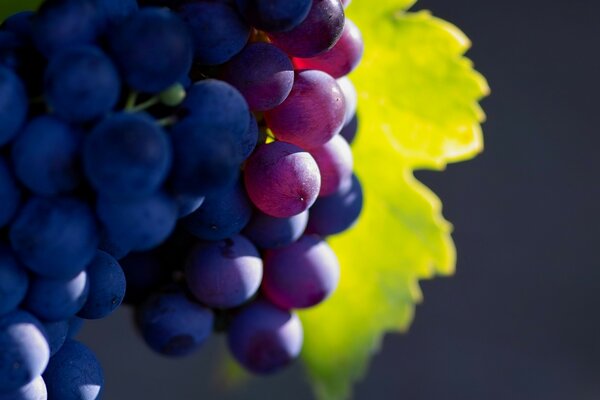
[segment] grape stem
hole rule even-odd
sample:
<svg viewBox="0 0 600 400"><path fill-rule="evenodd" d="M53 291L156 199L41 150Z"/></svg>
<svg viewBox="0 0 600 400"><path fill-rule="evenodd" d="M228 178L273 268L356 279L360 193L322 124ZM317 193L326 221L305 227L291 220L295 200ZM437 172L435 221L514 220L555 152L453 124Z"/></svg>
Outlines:
<svg viewBox="0 0 600 400"><path fill-rule="evenodd" d="M156 121L157 124L163 127L166 127L171 126L178 122L178 117L175 116L175 115L171 115L173 116L170 116L157 120Z"/></svg>

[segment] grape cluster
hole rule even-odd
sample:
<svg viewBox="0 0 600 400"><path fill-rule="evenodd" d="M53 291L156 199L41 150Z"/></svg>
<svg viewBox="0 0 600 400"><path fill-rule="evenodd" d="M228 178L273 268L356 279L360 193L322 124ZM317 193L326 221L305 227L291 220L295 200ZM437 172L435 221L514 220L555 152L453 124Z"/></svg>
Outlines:
<svg viewBox="0 0 600 400"><path fill-rule="evenodd" d="M363 43L357 27L343 15L347 0L46 0L36 12L22 12L9 17L0 27L0 400L97 399L103 388L103 372L93 353L73 338L84 319L105 318L123 302L135 308L135 325L150 348L167 356L184 356L196 350L214 331L226 333L232 355L249 371L268 374L285 366L299 355L303 339L302 325L294 310L313 307L331 295L338 283L341 271L335 254L323 238L346 230L358 219L362 206L362 189L353 169L350 145L357 131L356 92L347 76L361 59Z"/></svg>

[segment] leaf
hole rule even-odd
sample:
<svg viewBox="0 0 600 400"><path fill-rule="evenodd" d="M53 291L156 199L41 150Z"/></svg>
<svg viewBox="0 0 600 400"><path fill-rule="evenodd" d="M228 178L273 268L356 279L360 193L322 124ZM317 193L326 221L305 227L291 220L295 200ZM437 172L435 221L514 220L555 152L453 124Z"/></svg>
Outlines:
<svg viewBox="0 0 600 400"><path fill-rule="evenodd" d="M28 10L36 10L43 0L0 0L0 21L4 21L8 17L17 12Z"/></svg>
<svg viewBox="0 0 600 400"><path fill-rule="evenodd" d="M341 399L349 397L352 383L364 374L370 357L378 348L385 332L406 330L411 322L415 304L422 299L418 280L453 273L455 265L455 248L450 235L451 225L442 218L440 200L411 174L415 168L442 168L449 162L471 158L482 149L480 124L485 117L477 102L488 93L487 83L464 56L470 42L457 28L425 12L409 13L401 11L415 2L384 0L380 1L354 0L349 9L349 16L361 29L365 42L365 52L362 64L351 77L359 93L359 118L361 130L353 147L356 171L365 191L365 207L357 225L349 231L329 240L340 260L342 271L340 285L332 297L319 306L301 313L305 329L303 359L319 399Z"/></svg>

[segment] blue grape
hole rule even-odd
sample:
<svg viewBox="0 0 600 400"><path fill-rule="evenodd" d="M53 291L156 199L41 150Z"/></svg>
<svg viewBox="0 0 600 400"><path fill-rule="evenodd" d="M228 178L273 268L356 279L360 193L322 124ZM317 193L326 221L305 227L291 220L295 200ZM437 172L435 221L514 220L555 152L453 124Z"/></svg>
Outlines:
<svg viewBox="0 0 600 400"><path fill-rule="evenodd" d="M188 299L184 292L176 288L172 288L168 290L151 296L140 308L137 312L137 319L143 338L150 348L163 355L173 357L179 357L188 355L199 348L208 338L213 331L214 317L213 312L208 308Z"/></svg>
<svg viewBox="0 0 600 400"><path fill-rule="evenodd" d="M33 192L40 195L55 195L68 193L76 188L82 180L82 175L80 169L80 152L83 135L64 122L54 117L43 115L35 118L28 123L14 141L12 149L12 158L15 171L18 178L25 186Z"/></svg>
<svg viewBox="0 0 600 400"><path fill-rule="evenodd" d="M32 278L25 302L25 308L41 319L47 321L57 321L67 319L75 315L83 306L87 298L89 291L89 281L86 271L81 271L76 277L66 280L51 279L39 277Z"/></svg>
<svg viewBox="0 0 600 400"><path fill-rule="evenodd" d="M330 196L319 198L310 210L307 232L315 233L321 236L328 236L343 232L353 226L359 217L363 204L363 195L360 183L356 175L353 175L351 180L344 185L334 194Z"/></svg>
<svg viewBox="0 0 600 400"><path fill-rule="evenodd" d="M83 158L85 172L91 183L101 196L118 200L126 200L143 198L156 192L167 177L172 160L172 150L170 142L166 134L158 124L147 114L136 114L120 113L109 116L96 126L89 135L84 143Z"/></svg>
<svg viewBox="0 0 600 400"><path fill-rule="evenodd" d="M10 248L0 242L0 316L16 309L25 297L29 284L29 280L27 272L19 263Z"/></svg>
<svg viewBox="0 0 600 400"><path fill-rule="evenodd" d="M324 52L332 48L337 42L342 35L345 18L343 8L339 0L313 0L311 8L308 14L301 23L291 30L284 32L275 32L269 33L269 37L274 44L279 47L291 56L300 57L311 57Z"/></svg>
<svg viewBox="0 0 600 400"><path fill-rule="evenodd" d="M60 117L73 122L85 122L104 115L110 111L116 104L120 94L120 80L118 72L111 60L98 48L90 46L70 48L60 52L52 58L46 70L44 78L46 99L49 105Z"/></svg>
<svg viewBox="0 0 600 400"><path fill-rule="evenodd" d="M2 65L13 70L18 70L21 64L21 60L20 53L21 53L22 41L15 33L7 31L0 31L0 65Z"/></svg>
<svg viewBox="0 0 600 400"><path fill-rule="evenodd" d="M101 32L103 22L99 13L92 0L49 0L44 2L32 19L32 36L38 50L49 58L58 52L67 48L94 43Z"/></svg>
<svg viewBox="0 0 600 400"><path fill-rule="evenodd" d="M262 290L265 296L276 305L285 309L312 307L321 302L331 295L337 286L340 275L340 268L336 255L326 242L315 235L305 235L289 246L278 249L267 250L264 255L265 271Z"/></svg>
<svg viewBox="0 0 600 400"><path fill-rule="evenodd" d="M194 248L186 261L185 274L188 287L196 299L202 303L214 308L220 308L224 309L236 307L248 301L257 291L262 280L263 270L262 261L258 252L252 243L242 236L238 235L222 241L201 243Z"/></svg>
<svg viewBox="0 0 600 400"><path fill-rule="evenodd" d="M99 198L97 205L97 214L111 240L122 245L126 249L141 251L153 248L165 241L174 229L178 215L177 205L173 199L160 192L145 198L137 200L115 202L103 197Z"/></svg>
<svg viewBox="0 0 600 400"><path fill-rule="evenodd" d="M131 252L131 248L126 243L118 242L118 238L112 237L110 233L106 229L102 229L100 236L100 241L97 249L103 251L109 254L116 259L120 260Z"/></svg>
<svg viewBox="0 0 600 400"><path fill-rule="evenodd" d="M261 249L277 248L289 245L299 239L304 232L307 225L309 212L305 211L292 217L284 218L276 218L256 210L247 226L243 231L243 234Z"/></svg>
<svg viewBox="0 0 600 400"><path fill-rule="evenodd" d="M298 357L302 347L303 339L303 331L301 323L296 314L279 308L261 299L245 307L232 319L228 332L228 345L235 359L246 368L255 373L265 374L275 372L286 366Z"/></svg>
<svg viewBox="0 0 600 400"><path fill-rule="evenodd" d="M246 160L252 153L255 149L258 143L259 135L259 130L258 123L253 113L250 113L249 125L247 129L240 142L239 151L238 155L240 160Z"/></svg>
<svg viewBox="0 0 600 400"><path fill-rule="evenodd" d="M84 269L94 256L99 240L98 228L92 211L86 204L71 198L47 198L33 197L25 205L12 225L9 232L11 245L21 261L30 269L37 274L51 278L71 278Z"/></svg>
<svg viewBox="0 0 600 400"><path fill-rule="evenodd" d="M3 129L0 129L0 146L9 142L18 132L25 121L28 110L28 98L23 84L18 76L12 71L4 66L0 66L0 125Z"/></svg>
<svg viewBox="0 0 600 400"><path fill-rule="evenodd" d="M68 320L69 322L69 327L67 335L68 338L73 338L80 332L82 328L84 323L83 319L77 316L74 316Z"/></svg>
<svg viewBox="0 0 600 400"><path fill-rule="evenodd" d="M109 30L113 26L124 22L136 12L138 11L138 5L136 0L94 0L97 8L99 12L108 25Z"/></svg>
<svg viewBox="0 0 600 400"><path fill-rule="evenodd" d="M127 284L124 301L127 304L139 304L160 287L171 280L172 269L166 266L157 256L156 252L143 252L141 253L132 253L123 258L120 262L125 275Z"/></svg>
<svg viewBox="0 0 600 400"><path fill-rule="evenodd" d="M109 49L121 71L124 79L133 89L147 93L158 93L175 83L188 73L192 63L192 46L187 27L175 14L165 9L150 7L142 9L136 13L123 24L112 30L109 37Z"/></svg>
<svg viewBox="0 0 600 400"><path fill-rule="evenodd" d="M4 393L0 393L0 400L47 400L47 391L45 383L42 376L38 376L33 380L29 383L19 388L14 391Z"/></svg>
<svg viewBox="0 0 600 400"><path fill-rule="evenodd" d="M250 36L250 28L238 13L234 6L222 1L195 1L195 2L182 5L179 9L179 14L189 27L193 41L195 61L201 64L210 65L222 64L230 59L244 47Z"/></svg>
<svg viewBox="0 0 600 400"><path fill-rule="evenodd" d="M191 233L201 239L208 240L220 240L228 238L240 232L247 224L252 214L252 206L248 198L242 182L240 181L233 185L227 186L219 190L214 191L207 195L203 204L199 209L184 219L184 226Z"/></svg>
<svg viewBox="0 0 600 400"><path fill-rule="evenodd" d="M106 317L114 311L121 303L124 297L126 288L126 281L124 273L118 262L111 256L107 253L98 250L95 257L86 269L90 286L88 297L85 303L77 315L87 319L97 319Z"/></svg>
<svg viewBox="0 0 600 400"><path fill-rule="evenodd" d="M49 345L51 357L58 352L64 343L68 336L69 332L70 324L69 319L60 320L51 322L43 322L44 329L46 334Z"/></svg>
<svg viewBox="0 0 600 400"><path fill-rule="evenodd" d="M11 15L3 21L1 26L2 30L14 33L20 37L30 39L31 35L31 19L35 16L35 12L31 11L22 11Z"/></svg>
<svg viewBox="0 0 600 400"><path fill-rule="evenodd" d="M42 324L28 312L17 310L0 317L0 393L14 391L31 382L43 372L49 362L50 351Z"/></svg>
<svg viewBox="0 0 600 400"><path fill-rule="evenodd" d="M299 25L307 16L310 10L312 4L312 0L237 0L236 3L241 13L250 24L258 29L268 32L275 32L288 31Z"/></svg>
<svg viewBox="0 0 600 400"><path fill-rule="evenodd" d="M204 202L206 196L180 195L175 195L175 201L177 202L178 210L178 217L183 218L191 214L199 209Z"/></svg>
<svg viewBox="0 0 600 400"><path fill-rule="evenodd" d="M3 158L0 155L0 204L3 204L0 208L0 228L8 224L14 216L19 206L21 197L21 192L16 181Z"/></svg>
<svg viewBox="0 0 600 400"><path fill-rule="evenodd" d="M274 45L267 43L258 42L250 44L223 66L221 72L221 78L228 82L238 89L248 103L249 108L253 111L265 111L281 104L287 97L292 89L294 78L294 67L288 56Z"/></svg>
<svg viewBox="0 0 600 400"><path fill-rule="evenodd" d="M95 400L100 399L102 393L104 382L104 378L102 369L96 357L92 351L84 345L74 340L68 339L57 354L51 359L46 370L43 375L47 388L49 399L72 400Z"/></svg>

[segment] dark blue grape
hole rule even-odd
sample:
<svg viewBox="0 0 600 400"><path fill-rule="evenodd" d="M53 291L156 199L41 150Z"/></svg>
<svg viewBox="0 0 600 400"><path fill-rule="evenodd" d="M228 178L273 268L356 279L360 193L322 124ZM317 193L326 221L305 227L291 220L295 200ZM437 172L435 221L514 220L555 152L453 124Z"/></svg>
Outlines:
<svg viewBox="0 0 600 400"><path fill-rule="evenodd" d="M77 316L74 316L68 320L69 322L69 327L67 335L68 338L73 338L80 332L82 328L84 323L83 319Z"/></svg>
<svg viewBox="0 0 600 400"><path fill-rule="evenodd" d="M98 246L98 249L107 253L114 257L115 259L119 260L126 256L131 252L131 248L126 244L121 242L117 242L115 237L114 238L108 233L106 229L102 229L100 236L100 242Z"/></svg>
<svg viewBox="0 0 600 400"><path fill-rule="evenodd" d="M82 307L86 300L89 292L89 283L86 271L82 271L74 278L66 280L51 279L39 277L32 278L25 302L25 308L31 312L39 318L46 321L57 321L67 319L75 315Z"/></svg>
<svg viewBox="0 0 600 400"><path fill-rule="evenodd" d="M123 248L140 251L152 249L164 241L174 229L178 214L177 206L174 200L166 195L160 192L143 199L117 202L112 201L103 197L99 198L97 206L97 214L112 242L123 244Z"/></svg>
<svg viewBox="0 0 600 400"><path fill-rule="evenodd" d="M43 375L44 380L46 383L49 399L72 400L96 400L101 398L104 381L103 371L96 357L92 351L84 345L74 340L68 339L57 354L51 359L46 370Z"/></svg>
<svg viewBox="0 0 600 400"><path fill-rule="evenodd" d="M228 238L240 232L247 224L252 214L252 206L248 198L242 182L240 181L233 185L227 186L219 190L214 191L207 195L203 204L199 209L184 219L184 225L188 231L201 239L208 240L220 240Z"/></svg>
<svg viewBox="0 0 600 400"><path fill-rule="evenodd" d="M50 349L50 355L51 357L58 352L64 343L68 336L70 326L69 319L68 319L51 322L43 322L43 324L48 341Z"/></svg>
<svg viewBox="0 0 600 400"><path fill-rule="evenodd" d="M98 228L92 211L86 204L71 198L44 198L34 197L27 202L12 225L10 231L10 240L13 248L21 261L30 269L40 275L51 278L71 278L79 273L93 259L99 240Z"/></svg>
<svg viewBox="0 0 600 400"><path fill-rule="evenodd" d="M114 311L121 303L124 297L126 288L126 281L124 273L118 262L106 252L98 251L95 257L86 269L90 286L89 293L86 302L78 313L78 316L88 319L97 319L106 317Z"/></svg>
<svg viewBox="0 0 600 400"><path fill-rule="evenodd" d="M23 84L17 75L12 71L4 66L0 66L0 125L3 129L0 129L0 146L6 144L16 135L23 124L27 115L28 109L28 98Z"/></svg>
<svg viewBox="0 0 600 400"><path fill-rule="evenodd" d="M192 63L192 46L187 27L175 14L166 9L147 7L136 13L126 22L110 32L109 43L110 51L122 72L124 79L133 89L147 93L157 93L167 88L179 80L188 73Z"/></svg>
<svg viewBox="0 0 600 400"><path fill-rule="evenodd" d="M259 130L258 123L256 119L252 113L250 113L249 125L247 129L240 142L239 150L239 160L246 160L252 153L256 147L258 142L259 136Z"/></svg>
<svg viewBox="0 0 600 400"><path fill-rule="evenodd" d="M138 4L136 0L94 0L97 8L102 17L108 25L109 29L116 25L121 24L138 11Z"/></svg>
<svg viewBox="0 0 600 400"><path fill-rule="evenodd" d="M178 215L180 219L187 216L198 210L205 200L205 196L178 195L176 195L175 199L177 203L178 209Z"/></svg>
<svg viewBox="0 0 600 400"><path fill-rule="evenodd" d="M237 361L253 373L265 374L275 372L291 363L300 353L303 341L303 331L301 323L297 315L288 311L283 310L265 301L261 300L251 304L241 310L232 320L228 332L228 342L229 348Z"/></svg>
<svg viewBox="0 0 600 400"><path fill-rule="evenodd" d="M147 114L138 114L120 113L109 116L94 128L85 141L83 153L83 159L85 172L91 183L101 196L112 199L125 200L143 198L157 191L165 180L171 166L172 154L171 144L166 134L158 124Z"/></svg>
<svg viewBox="0 0 600 400"><path fill-rule="evenodd" d="M258 29L268 32L275 32L288 31L299 25L307 16L312 4L312 0L237 0L236 3L241 13L250 24Z"/></svg>
<svg viewBox="0 0 600 400"><path fill-rule="evenodd" d="M243 231L244 235L260 248L265 249L276 248L286 246L291 244L300 238L304 232L308 221L308 210L294 216L286 218L276 218L263 213L256 209L250 221Z"/></svg>
<svg viewBox="0 0 600 400"><path fill-rule="evenodd" d="M27 272L18 262L10 247L0 243L0 316L16 309L25 297L29 284L29 280Z"/></svg>
<svg viewBox="0 0 600 400"><path fill-rule="evenodd" d="M38 50L48 58L65 48L94 43L101 32L103 22L93 0L46 0L32 19L32 36Z"/></svg>
<svg viewBox="0 0 600 400"><path fill-rule="evenodd" d="M43 372L49 361L50 350L42 324L28 312L17 310L0 317L0 393L14 391L31 382Z"/></svg>
<svg viewBox="0 0 600 400"><path fill-rule="evenodd" d="M102 116L110 111L115 106L120 94L120 79L116 68L112 62L100 49L90 46L76 47L62 51L52 58L45 72L45 91L46 99L53 111L66 120L76 122L83 122Z"/></svg>
<svg viewBox="0 0 600 400"><path fill-rule="evenodd" d="M149 347L161 354L173 357L179 357L188 355L200 347L212 333L214 321L213 312L208 308L188 299L183 291L175 289L153 295L141 306L137 313L137 318L142 335Z"/></svg>
<svg viewBox="0 0 600 400"><path fill-rule="evenodd" d="M8 224L14 216L19 206L21 197L21 192L16 181L3 158L0 155L0 204L3 204L0 208L0 228Z"/></svg>
<svg viewBox="0 0 600 400"><path fill-rule="evenodd" d="M216 242L199 243L191 252L186 262L185 273L188 287L196 299L210 307L226 309L241 305L253 297L261 284L263 272L263 267L260 255L252 243L242 236L237 235L229 239Z"/></svg>
<svg viewBox="0 0 600 400"><path fill-rule="evenodd" d="M0 393L0 400L47 400L47 390L42 376L38 376L33 380L29 383L22 387L10 392Z"/></svg>
<svg viewBox="0 0 600 400"><path fill-rule="evenodd" d="M363 195L360 183L356 175L353 175L351 181L342 186L335 194L318 199L310 210L307 232L315 233L321 236L327 236L343 232L351 227L357 220L361 212L363 204Z"/></svg>
<svg viewBox="0 0 600 400"><path fill-rule="evenodd" d="M2 30L7 31L14 33L20 37L30 39L31 35L31 19L36 13L32 11L22 11L14 14L10 16L4 20L1 26Z"/></svg>
<svg viewBox="0 0 600 400"><path fill-rule="evenodd" d="M14 168L17 176L22 183L33 192L40 195L55 195L67 193L75 189L79 184L82 178L80 163L80 152L83 135L64 122L54 117L48 116L39 116L29 122L15 140L12 149L12 156Z"/></svg>
<svg viewBox="0 0 600 400"><path fill-rule="evenodd" d="M197 1L180 6L178 13L189 27L192 36L194 49L194 58L197 63L208 65L214 65L221 64L229 60L243 48L249 39L251 29L241 17L233 5L222 1Z"/></svg>
<svg viewBox="0 0 600 400"><path fill-rule="evenodd" d="M267 43L258 42L250 44L223 66L220 77L238 89L248 103L249 108L254 111L266 111L282 103L290 93L294 80L294 67L288 56L274 45Z"/></svg>
<svg viewBox="0 0 600 400"><path fill-rule="evenodd" d="M15 33L7 31L0 31L0 65L1 65L16 71L20 67L21 63L20 53L22 46L22 40Z"/></svg>

